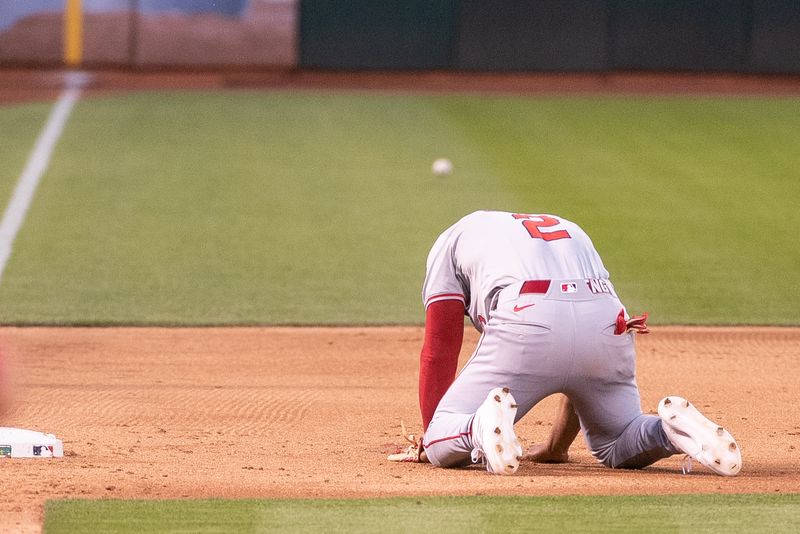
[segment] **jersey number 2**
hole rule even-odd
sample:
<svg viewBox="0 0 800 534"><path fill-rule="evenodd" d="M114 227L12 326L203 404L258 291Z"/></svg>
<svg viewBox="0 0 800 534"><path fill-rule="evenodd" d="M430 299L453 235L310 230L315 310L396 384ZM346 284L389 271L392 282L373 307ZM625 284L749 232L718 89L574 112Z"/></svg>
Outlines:
<svg viewBox="0 0 800 534"><path fill-rule="evenodd" d="M562 239L567 239L571 238L570 234L565 230L559 230L547 232L542 232L541 229L553 227L561 223L559 219L546 215L514 214L513 217L518 220L521 219L523 225L529 233L532 238L542 239L545 241L552 241Z"/></svg>

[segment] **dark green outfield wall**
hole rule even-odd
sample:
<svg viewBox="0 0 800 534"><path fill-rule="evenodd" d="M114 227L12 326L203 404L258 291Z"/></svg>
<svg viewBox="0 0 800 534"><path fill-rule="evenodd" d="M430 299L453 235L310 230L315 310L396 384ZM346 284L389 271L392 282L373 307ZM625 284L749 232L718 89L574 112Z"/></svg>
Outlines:
<svg viewBox="0 0 800 534"><path fill-rule="evenodd" d="M381 69L456 69L486 71L562 71L661 70L770 73L800 73L800 2L793 0L494 0L490 2L479 0L302 0L300 7L300 66L308 68Z"/></svg>
<svg viewBox="0 0 800 534"><path fill-rule="evenodd" d="M458 14L459 39L454 43L455 49L453 67L470 70L547 70L590 71L606 69L609 51L607 35L608 17L604 0L541 0L537 1L505 0L486 2L479 0L461 0Z"/></svg>
<svg viewBox="0 0 800 534"><path fill-rule="evenodd" d="M300 34L302 65L318 67L428 69L445 69L452 64L451 52L455 34L458 0L349 0L345 1L327 0L301 1Z"/></svg>

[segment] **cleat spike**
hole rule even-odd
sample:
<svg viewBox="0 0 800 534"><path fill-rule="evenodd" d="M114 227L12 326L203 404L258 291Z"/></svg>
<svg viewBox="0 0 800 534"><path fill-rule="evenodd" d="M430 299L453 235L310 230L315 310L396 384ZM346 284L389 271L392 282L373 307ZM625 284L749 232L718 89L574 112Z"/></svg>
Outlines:
<svg viewBox="0 0 800 534"><path fill-rule="evenodd" d="M496 427L494 431L495 434L499 434L501 433L501 429L498 427Z"/></svg>
<svg viewBox="0 0 800 534"><path fill-rule="evenodd" d="M688 400L684 400L684 406L682 407L687 408L691 405L690 404Z"/></svg>
<svg viewBox="0 0 800 534"><path fill-rule="evenodd" d="M729 450L733 452L734 451L737 449L737 445L733 442L731 442L728 447Z"/></svg>
<svg viewBox="0 0 800 534"><path fill-rule="evenodd" d="M503 448L501 444L498 443L496 446L496 450L501 453L503 452Z"/></svg>
<svg viewBox="0 0 800 534"><path fill-rule="evenodd" d="M664 401L664 406L670 406L672 403L671 399L668 396Z"/></svg>
<svg viewBox="0 0 800 534"><path fill-rule="evenodd" d="M495 401L499 403L500 401L501 403L501 399L499 395L495 395L494 398Z"/></svg>
<svg viewBox="0 0 800 534"><path fill-rule="evenodd" d="M716 431L717 435L719 436L723 436L725 431L723 427L718 427Z"/></svg>
<svg viewBox="0 0 800 534"><path fill-rule="evenodd" d="M714 462L715 464L720 465L721 465L721 461L719 459L715 459Z"/></svg>
<svg viewBox="0 0 800 534"><path fill-rule="evenodd" d="M503 393L508 394L510 391L508 387L505 387L502 389Z"/></svg>

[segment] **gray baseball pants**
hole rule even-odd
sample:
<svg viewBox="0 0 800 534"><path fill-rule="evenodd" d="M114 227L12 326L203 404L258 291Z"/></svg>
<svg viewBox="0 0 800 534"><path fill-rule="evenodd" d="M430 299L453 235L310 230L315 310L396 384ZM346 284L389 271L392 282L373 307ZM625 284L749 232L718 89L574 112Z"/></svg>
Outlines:
<svg viewBox="0 0 800 534"><path fill-rule="evenodd" d="M606 466L617 468L640 468L677 453L662 430L660 417L642 414L639 393L635 378L635 347L632 333L614 335L615 321L622 307L609 281L569 280L552 280L544 293L521 293L523 282L506 287L495 296L490 317L474 353L441 400L424 436L423 444L428 458L434 465L449 467L469 464L472 448L471 426L474 414L492 388L509 387L518 405L517 422L543 399L555 393L563 393L570 398L579 417L584 437L593 456Z"/></svg>

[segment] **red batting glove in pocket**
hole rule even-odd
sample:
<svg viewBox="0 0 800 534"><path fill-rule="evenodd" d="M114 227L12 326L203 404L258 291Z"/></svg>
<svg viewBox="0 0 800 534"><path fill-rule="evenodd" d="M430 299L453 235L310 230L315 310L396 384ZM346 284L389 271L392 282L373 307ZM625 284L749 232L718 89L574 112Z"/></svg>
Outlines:
<svg viewBox="0 0 800 534"><path fill-rule="evenodd" d="M648 316L647 312L640 316L634 316L627 320L625 318L625 310L622 308L616 319L615 335L621 335L631 330L637 333L645 334L650 333L650 331L646 323Z"/></svg>

